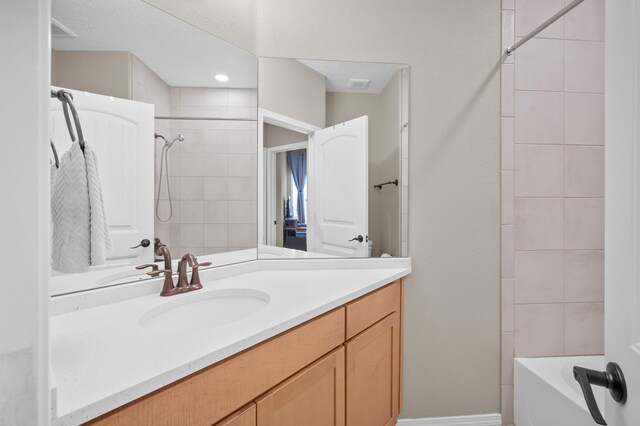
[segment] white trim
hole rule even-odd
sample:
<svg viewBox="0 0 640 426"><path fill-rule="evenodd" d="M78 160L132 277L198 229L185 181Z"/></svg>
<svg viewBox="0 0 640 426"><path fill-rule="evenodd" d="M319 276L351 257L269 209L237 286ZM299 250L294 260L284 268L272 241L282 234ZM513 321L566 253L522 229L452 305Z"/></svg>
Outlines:
<svg viewBox="0 0 640 426"><path fill-rule="evenodd" d="M287 116L258 107L258 118L257 122L258 130L257 150L258 158L258 169L257 173L258 179L258 196L257 200L258 212L257 220L258 224L258 244L266 244L266 234L265 230L267 225L265 212L267 208L265 196L267 183L265 178L266 162L264 150L264 123L270 124L290 130L310 135L321 128L317 126L297 120Z"/></svg>
<svg viewBox="0 0 640 426"><path fill-rule="evenodd" d="M398 426L502 426L501 414L495 414L488 414L465 416L439 417L416 419L399 419L397 423Z"/></svg>

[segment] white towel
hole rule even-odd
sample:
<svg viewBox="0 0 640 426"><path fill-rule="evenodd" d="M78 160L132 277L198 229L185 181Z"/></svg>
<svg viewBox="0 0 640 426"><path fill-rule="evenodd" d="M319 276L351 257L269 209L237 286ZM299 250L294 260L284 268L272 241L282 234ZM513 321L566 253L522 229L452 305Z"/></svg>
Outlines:
<svg viewBox="0 0 640 426"><path fill-rule="evenodd" d="M60 159L59 168L52 167L51 191L52 229L52 268L57 271L67 273L86 272L91 265L98 265L105 262L111 244L107 225L101 186L99 181L95 153L86 143L84 155L78 143L72 143L71 147Z"/></svg>

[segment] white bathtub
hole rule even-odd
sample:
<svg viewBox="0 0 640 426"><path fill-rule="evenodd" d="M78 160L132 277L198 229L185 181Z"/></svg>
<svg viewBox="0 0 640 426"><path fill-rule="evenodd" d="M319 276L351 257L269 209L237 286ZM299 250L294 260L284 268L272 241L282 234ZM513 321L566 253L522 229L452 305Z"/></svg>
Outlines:
<svg viewBox="0 0 640 426"><path fill-rule="evenodd" d="M604 372L605 365L604 356L581 356L579 357L521 358L515 358L514 373L514 414L516 426L585 426L596 425L589 413L579 385L573 377L573 366L576 365ZM604 411L604 401L605 389L601 387L593 387L594 395L600 409Z"/></svg>

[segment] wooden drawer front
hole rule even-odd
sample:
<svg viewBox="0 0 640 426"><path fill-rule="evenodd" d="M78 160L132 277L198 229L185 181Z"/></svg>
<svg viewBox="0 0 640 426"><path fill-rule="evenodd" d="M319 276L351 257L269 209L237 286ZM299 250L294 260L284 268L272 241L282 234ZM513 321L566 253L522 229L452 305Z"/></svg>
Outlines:
<svg viewBox="0 0 640 426"><path fill-rule="evenodd" d="M399 312L400 308L401 288L401 284L399 280L387 286L346 305L347 325L346 338L350 339L393 312Z"/></svg>
<svg viewBox="0 0 640 426"><path fill-rule="evenodd" d="M398 412L399 392L399 368L400 346L399 313L393 313L346 343L346 421L348 426L390 426L396 424Z"/></svg>
<svg viewBox="0 0 640 426"><path fill-rule="evenodd" d="M294 376L257 401L257 425L262 426L344 426L345 422L345 351L343 346L336 350Z"/></svg>
<svg viewBox="0 0 640 426"><path fill-rule="evenodd" d="M215 424L214 426L256 426L256 420L257 411L255 402L243 408L220 422Z"/></svg>
<svg viewBox="0 0 640 426"><path fill-rule="evenodd" d="M340 308L311 321L248 350L232 358L207 368L103 416L90 424L123 426L142 425L204 425L208 426L222 419L338 346L344 342L345 334L345 317L344 308Z"/></svg>

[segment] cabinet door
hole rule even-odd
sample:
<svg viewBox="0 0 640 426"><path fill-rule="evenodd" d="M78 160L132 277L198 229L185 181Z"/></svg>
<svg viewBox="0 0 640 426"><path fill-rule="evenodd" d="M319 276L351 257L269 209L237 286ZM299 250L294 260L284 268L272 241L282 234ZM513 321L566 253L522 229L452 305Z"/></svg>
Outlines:
<svg viewBox="0 0 640 426"><path fill-rule="evenodd" d="M328 426L332 425L343 426L345 422L345 347L341 347L295 375L257 401L257 426Z"/></svg>
<svg viewBox="0 0 640 426"><path fill-rule="evenodd" d="M398 313L394 312L358 335L346 343L346 417L348 426L378 426L395 425L397 420L399 395L399 384L400 330Z"/></svg>
<svg viewBox="0 0 640 426"><path fill-rule="evenodd" d="M246 406L240 410L221 421L215 424L214 426L256 426L256 403L251 403L250 405Z"/></svg>

